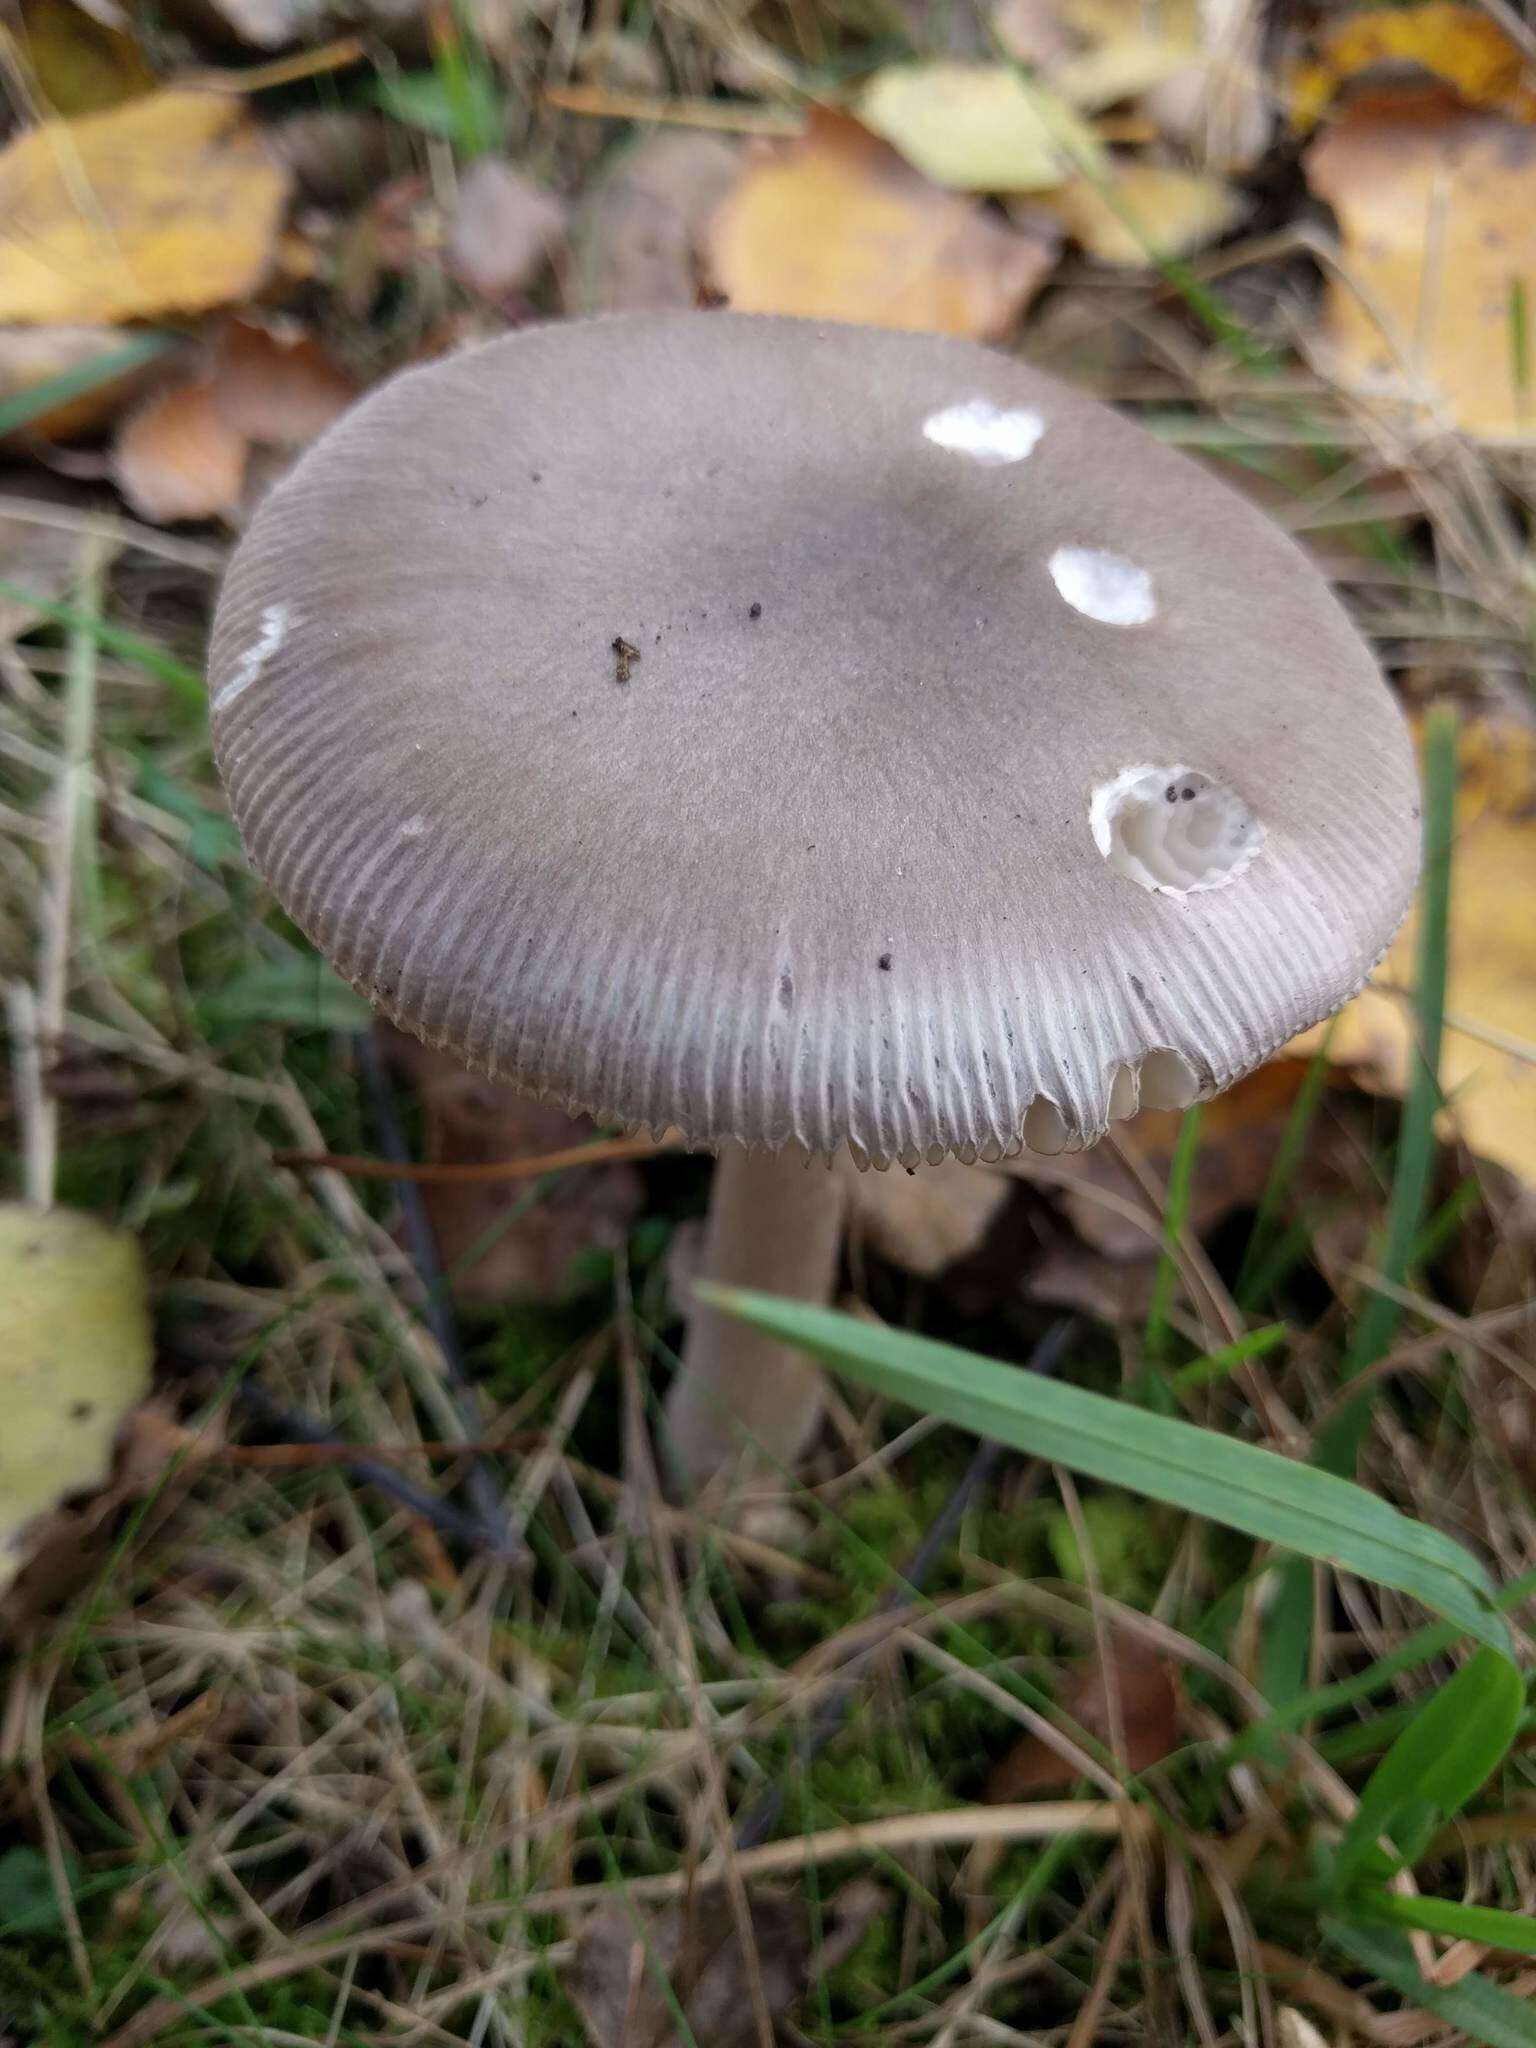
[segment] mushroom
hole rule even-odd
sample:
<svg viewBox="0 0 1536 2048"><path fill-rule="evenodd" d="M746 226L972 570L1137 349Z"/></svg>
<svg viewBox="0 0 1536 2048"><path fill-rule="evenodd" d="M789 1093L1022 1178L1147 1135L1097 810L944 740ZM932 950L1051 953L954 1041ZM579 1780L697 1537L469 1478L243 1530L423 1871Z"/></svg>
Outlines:
<svg viewBox="0 0 1536 2048"><path fill-rule="evenodd" d="M1084 1146L1140 1105L1181 1106L1225 1086L1356 992L1403 917L1417 866L1417 787L1409 738L1368 652L1301 551L1250 504L1113 412L1015 361L956 340L722 313L643 314L529 330L398 377L344 417L265 501L233 559L214 626L210 685L215 749L247 847L291 915L353 984L409 1032L543 1098L719 1151L703 1263L711 1276L824 1299L834 1280L843 1199L832 1155L878 1168ZM818 1417L818 1381L800 1358L699 1308L667 1410L683 1473L709 1481L751 1440L768 1461L793 1462Z"/></svg>

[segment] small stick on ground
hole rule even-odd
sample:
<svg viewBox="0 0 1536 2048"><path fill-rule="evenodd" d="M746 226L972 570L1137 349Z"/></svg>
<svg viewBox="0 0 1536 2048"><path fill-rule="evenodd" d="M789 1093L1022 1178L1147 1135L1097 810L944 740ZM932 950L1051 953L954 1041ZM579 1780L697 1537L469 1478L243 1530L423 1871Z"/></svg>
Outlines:
<svg viewBox="0 0 1536 2048"><path fill-rule="evenodd" d="M328 1462L340 1463L356 1478L368 1483L403 1509L426 1520L446 1538L484 1552L490 1535L480 1518L465 1513L395 1469L392 1464L349 1441L328 1427L274 1400L257 1383L248 1380L235 1387L234 1400L272 1437L286 1445L324 1449ZM270 1442L249 1448L269 1449L278 1447Z"/></svg>
<svg viewBox="0 0 1536 2048"><path fill-rule="evenodd" d="M658 1139L637 1137L597 1140L543 1154L504 1160L457 1163L397 1161L364 1155L326 1153L296 1148L276 1148L272 1155L274 1165L330 1171L355 1179L380 1179L417 1184L465 1184L527 1180L579 1167L655 1157L681 1148L681 1137L670 1133Z"/></svg>
<svg viewBox="0 0 1536 2048"><path fill-rule="evenodd" d="M423 1315L442 1357L449 1394L469 1442L477 1442L485 1433L478 1395L467 1368L430 1221L418 1185L408 1177L396 1175L391 1183L401 1208L407 1252L423 1287ZM360 1071L381 1150L396 1167L409 1162L409 1152L385 1058L373 1031L355 1036ZM472 1453L465 1485L485 1537L496 1555L510 1559L518 1550L502 1489L491 1463Z"/></svg>

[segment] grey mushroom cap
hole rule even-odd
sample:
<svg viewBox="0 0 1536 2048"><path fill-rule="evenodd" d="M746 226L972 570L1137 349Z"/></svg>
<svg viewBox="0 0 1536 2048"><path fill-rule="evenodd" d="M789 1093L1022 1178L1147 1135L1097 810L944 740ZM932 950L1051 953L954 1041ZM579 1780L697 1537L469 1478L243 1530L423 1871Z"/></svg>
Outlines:
<svg viewBox="0 0 1536 2048"><path fill-rule="evenodd" d="M1221 1088L1356 992L1402 920L1417 869L1418 789L1407 730L1361 639L1302 553L1251 505L1114 413L1015 361L954 340L719 313L660 313L533 329L398 377L344 417L266 500L234 557L214 625L210 687L216 753L248 851L284 906L349 981L410 1032L534 1093L627 1125L676 1126L693 1143L852 1150L875 1165L1089 1143L1140 1099L1173 1103Z"/></svg>

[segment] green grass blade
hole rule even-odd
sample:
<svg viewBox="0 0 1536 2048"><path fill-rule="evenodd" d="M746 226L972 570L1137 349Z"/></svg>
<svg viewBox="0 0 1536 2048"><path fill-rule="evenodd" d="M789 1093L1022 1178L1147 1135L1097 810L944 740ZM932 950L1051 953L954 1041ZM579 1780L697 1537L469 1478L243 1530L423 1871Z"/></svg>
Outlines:
<svg viewBox="0 0 1536 2048"><path fill-rule="evenodd" d="M1341 1711L1390 1687L1399 1677L1454 1649L1461 1631L1445 1623L1433 1623L1413 1632L1391 1651L1357 1674L1287 1699L1269 1718L1243 1731L1225 1751L1225 1763L1231 1766L1250 1754L1272 1733L1295 1728L1305 1721ZM1536 1594L1536 1569L1512 1581L1499 1592L1495 1605L1509 1613Z"/></svg>
<svg viewBox="0 0 1536 2048"><path fill-rule="evenodd" d="M1510 278L1508 292L1508 332L1510 347L1511 380L1517 396L1517 410L1522 419L1529 408L1532 375L1529 308L1525 279Z"/></svg>
<svg viewBox="0 0 1536 2048"><path fill-rule="evenodd" d="M154 360L174 345L177 337L161 333L144 333L0 401L0 438L19 432L41 416Z"/></svg>
<svg viewBox="0 0 1536 2048"><path fill-rule="evenodd" d="M1451 870L1457 771L1458 722L1455 712L1443 706L1432 711L1426 724L1424 854L1417 966L1416 1019L1419 1058L1402 1118L1384 1240L1379 1263L1382 1276L1392 1287L1404 1284L1420 1226L1434 1162L1434 1120L1442 1102L1439 1078L1447 973ZM1401 1315L1401 1304L1378 1290L1369 1294L1359 1318L1344 1369L1351 1379L1376 1363L1389 1348ZM1351 1471L1370 1420L1368 1397L1346 1403L1318 1444L1318 1459L1328 1470Z"/></svg>
<svg viewBox="0 0 1536 2048"><path fill-rule="evenodd" d="M1148 1313L1145 1338L1147 1358L1156 1365L1166 1357L1169 1337L1169 1316L1178 1283L1177 1249L1188 1217L1193 1174L1201 1121L1201 1107L1197 1104L1186 1111L1181 1122L1170 1168L1161 1246Z"/></svg>
<svg viewBox="0 0 1536 2048"><path fill-rule="evenodd" d="M1382 1891L1351 1900L1351 1911L1380 1924L1412 1928L1456 1938L1469 1939L1511 1952L1536 1956L1536 1919L1524 1914L1427 1896L1406 1896Z"/></svg>
<svg viewBox="0 0 1536 2048"><path fill-rule="evenodd" d="M1289 1115L1256 1211L1234 1291L1239 1307L1252 1310L1261 1294L1260 1273L1276 1232L1276 1220L1284 1194L1304 1153L1328 1077L1328 1055L1336 1020L1330 1020L1317 1051L1312 1055Z"/></svg>
<svg viewBox="0 0 1536 2048"><path fill-rule="evenodd" d="M45 599L17 584L0 578L0 597L23 604L41 618L67 629L86 631L99 645L168 684L179 695L201 708L206 706L206 690L202 676L149 641L76 608Z"/></svg>
<svg viewBox="0 0 1536 2048"><path fill-rule="evenodd" d="M196 1015L202 1030L215 1034L250 1025L277 1023L297 1029L354 1031L370 1028L374 1014L370 1006L316 955L255 966L196 998Z"/></svg>
<svg viewBox="0 0 1536 2048"><path fill-rule="evenodd" d="M760 1294L700 1284L700 1297L832 1365L885 1395L1022 1450L1407 1592L1487 1644L1505 1651L1509 1638L1482 1566L1452 1538L1409 1519L1350 1481L1220 1434L914 1335L869 1325L831 1310Z"/></svg>
<svg viewBox="0 0 1536 2048"><path fill-rule="evenodd" d="M1274 1322L1248 1332L1241 1338L1180 1368L1171 1375L1170 1384L1176 1394L1183 1396L1214 1381L1228 1377L1248 1360L1268 1354L1286 1341L1290 1333L1285 1323Z"/></svg>
<svg viewBox="0 0 1536 2048"><path fill-rule="evenodd" d="M1418 1971L1405 1936L1338 1919L1324 1920L1324 1931L1337 1948L1392 1989L1488 2048L1536 2048L1536 2008L1475 1971L1451 1987L1427 1984Z"/></svg>
<svg viewBox="0 0 1536 2048"><path fill-rule="evenodd" d="M1310 1674L1310 1651L1317 1598L1316 1573L1304 1557L1281 1558L1276 1568L1276 1587L1264 1618L1259 1667L1259 1685L1265 1697L1278 1708L1289 1706L1302 1694Z"/></svg>
<svg viewBox="0 0 1536 2048"><path fill-rule="evenodd" d="M1341 1885L1347 1885L1384 1835L1392 1838L1407 1862L1415 1860L1440 1822L1456 1813L1493 1773L1513 1742L1524 1702L1524 1689L1518 1670L1506 1657L1486 1648L1478 1652L1416 1715L1380 1762L1363 1789L1358 1808L1340 1845L1334 1874Z"/></svg>

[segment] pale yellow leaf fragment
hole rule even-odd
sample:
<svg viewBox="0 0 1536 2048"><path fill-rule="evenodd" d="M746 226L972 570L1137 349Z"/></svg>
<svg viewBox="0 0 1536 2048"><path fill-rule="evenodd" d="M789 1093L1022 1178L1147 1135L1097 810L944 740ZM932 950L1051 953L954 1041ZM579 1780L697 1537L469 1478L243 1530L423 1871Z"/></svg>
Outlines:
<svg viewBox="0 0 1536 2048"><path fill-rule="evenodd" d="M25 1560L26 1531L36 1518L68 1497L100 1485L107 1476L118 1426L149 1388L151 1335L143 1271L136 1239L83 1214L0 1204L0 1512L0 1591L8 1585Z"/></svg>
<svg viewBox="0 0 1536 2048"><path fill-rule="evenodd" d="M75 121L48 121L23 133L0 154L0 323L106 322L201 310L244 297L260 283L270 263L286 193L287 175L269 155L242 102L226 95L168 89Z"/></svg>
<svg viewBox="0 0 1536 2048"><path fill-rule="evenodd" d="M1135 99L1174 78L1193 62L1189 48L1181 43L1131 36L1121 41L1096 44L1055 65L1050 72L1051 84L1064 100L1083 111L1094 112L1128 99Z"/></svg>
<svg viewBox="0 0 1536 2048"><path fill-rule="evenodd" d="M1104 182L1078 178L1030 203L1046 208L1089 255L1102 264L1120 267L1143 267L1161 258L1181 258L1212 243L1233 225L1243 210L1243 200L1233 188L1214 176L1129 158Z"/></svg>
<svg viewBox="0 0 1536 2048"><path fill-rule="evenodd" d="M1093 133L1059 95L1008 67L936 62L890 67L874 75L855 108L861 120L936 184L958 191L1012 193L1048 189L1077 171L1102 165L1102 150Z"/></svg>

